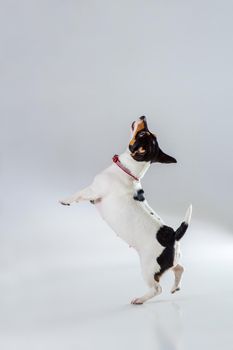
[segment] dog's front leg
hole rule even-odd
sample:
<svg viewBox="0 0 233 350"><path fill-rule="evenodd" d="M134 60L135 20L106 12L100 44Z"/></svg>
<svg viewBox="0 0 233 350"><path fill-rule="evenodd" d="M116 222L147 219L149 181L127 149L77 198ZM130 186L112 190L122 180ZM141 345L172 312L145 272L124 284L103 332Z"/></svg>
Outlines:
<svg viewBox="0 0 233 350"><path fill-rule="evenodd" d="M69 197L59 201L61 204L65 205L69 205L75 202L85 201L85 200L94 202L100 200L100 195L91 187L93 186L89 186Z"/></svg>

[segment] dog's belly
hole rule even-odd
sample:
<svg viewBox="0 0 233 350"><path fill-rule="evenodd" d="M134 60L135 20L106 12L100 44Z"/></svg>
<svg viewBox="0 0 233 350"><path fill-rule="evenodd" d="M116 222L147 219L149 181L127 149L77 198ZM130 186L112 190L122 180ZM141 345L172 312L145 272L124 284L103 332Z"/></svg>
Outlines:
<svg viewBox="0 0 233 350"><path fill-rule="evenodd" d="M155 239L155 235L158 229L161 225L158 221L146 212L141 205L140 202L136 201L129 195L116 196L115 194L102 198L100 202L96 203L96 207L102 217L119 237L121 238L131 246L138 250L138 251L143 249L146 247L151 246L151 249L156 249L157 240Z"/></svg>

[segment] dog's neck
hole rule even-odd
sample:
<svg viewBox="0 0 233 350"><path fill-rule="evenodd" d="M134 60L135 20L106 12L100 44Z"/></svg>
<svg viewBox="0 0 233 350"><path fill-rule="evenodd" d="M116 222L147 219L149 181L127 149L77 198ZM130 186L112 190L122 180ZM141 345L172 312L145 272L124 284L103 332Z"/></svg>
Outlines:
<svg viewBox="0 0 233 350"><path fill-rule="evenodd" d="M140 180L145 174L148 169L149 169L150 163L151 162L139 162L133 159L128 149L118 157L123 166L127 168L130 172L132 174Z"/></svg>

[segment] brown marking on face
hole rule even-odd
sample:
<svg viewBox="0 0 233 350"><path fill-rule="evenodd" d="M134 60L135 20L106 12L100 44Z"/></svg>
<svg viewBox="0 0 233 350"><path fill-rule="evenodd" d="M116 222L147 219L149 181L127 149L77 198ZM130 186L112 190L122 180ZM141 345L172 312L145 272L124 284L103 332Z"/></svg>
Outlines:
<svg viewBox="0 0 233 350"><path fill-rule="evenodd" d="M133 156L137 154L135 153L139 153L142 154L146 152L146 150L142 147L139 148L139 149L132 153L131 153Z"/></svg>
<svg viewBox="0 0 233 350"><path fill-rule="evenodd" d="M142 120L138 122L138 124L133 133L133 136L129 144L130 145L132 146L135 142L135 138L138 132L144 129L145 128L145 124L143 120Z"/></svg>
<svg viewBox="0 0 233 350"><path fill-rule="evenodd" d="M139 153L143 153L142 154L146 152L146 150L142 147L141 147L138 149Z"/></svg>

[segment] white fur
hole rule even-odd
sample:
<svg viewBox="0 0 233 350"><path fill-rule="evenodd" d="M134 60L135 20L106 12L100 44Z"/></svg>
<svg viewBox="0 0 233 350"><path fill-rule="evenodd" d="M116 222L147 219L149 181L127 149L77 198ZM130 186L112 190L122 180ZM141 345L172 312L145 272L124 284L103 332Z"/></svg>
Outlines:
<svg viewBox="0 0 233 350"><path fill-rule="evenodd" d="M102 217L116 233L120 237L130 246L137 250L139 255L143 277L150 289L145 295L139 298L133 299L132 304L140 304L149 299L161 293L162 289L158 282L155 281L154 274L160 271L160 267L156 259L163 251L164 247L156 240L156 233L164 223L160 217L152 210L146 201L140 202L132 198L141 187L141 182L135 180L127 174L114 163L95 177L93 183L89 186L70 197L61 201L62 204L68 205L74 202L78 202L86 200L94 201L97 209ZM133 175L141 179L149 168L150 162L137 162L131 157L130 153L127 149L119 158L122 164L130 170ZM181 277L183 271L182 267L174 269L175 277L175 283L171 292L178 290ZM179 249L179 243L176 241L175 250L175 261L174 266L178 264L180 254ZM190 207L187 212L185 218L185 222L190 222L192 208Z"/></svg>
<svg viewBox="0 0 233 350"><path fill-rule="evenodd" d="M184 222L188 224L186 225L189 225L191 220L192 212L192 206L191 204L187 210L186 214L185 215Z"/></svg>

